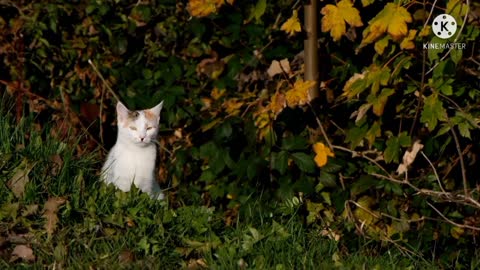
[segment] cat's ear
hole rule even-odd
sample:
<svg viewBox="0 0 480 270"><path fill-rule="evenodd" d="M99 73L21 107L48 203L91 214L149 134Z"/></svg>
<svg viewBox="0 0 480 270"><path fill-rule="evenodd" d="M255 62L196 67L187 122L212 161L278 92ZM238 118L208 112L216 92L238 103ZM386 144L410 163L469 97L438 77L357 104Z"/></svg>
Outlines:
<svg viewBox="0 0 480 270"><path fill-rule="evenodd" d="M163 107L163 102L162 100L159 104L154 107L148 110L154 113L155 115L159 116L161 111Z"/></svg>
<svg viewBox="0 0 480 270"><path fill-rule="evenodd" d="M119 122L122 122L126 120L128 116L129 111L127 107L123 104L120 102L118 102L116 107L117 113L117 118Z"/></svg>

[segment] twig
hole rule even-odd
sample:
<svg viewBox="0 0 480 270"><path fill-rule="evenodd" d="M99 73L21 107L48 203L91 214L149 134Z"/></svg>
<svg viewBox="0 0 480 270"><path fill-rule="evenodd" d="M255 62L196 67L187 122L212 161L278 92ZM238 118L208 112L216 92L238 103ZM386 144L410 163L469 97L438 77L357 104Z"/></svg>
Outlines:
<svg viewBox="0 0 480 270"><path fill-rule="evenodd" d="M428 202L426 203L436 212L441 216L443 220L450 224L460 228L467 229L475 230L476 231L480 231L480 228L464 224L460 224L453 221L448 218L443 214L436 208L431 204Z"/></svg>
<svg viewBox="0 0 480 270"><path fill-rule="evenodd" d="M99 76L103 83L114 97L117 101L121 102L121 99L119 97L113 90L109 85L103 76L99 71L96 66L91 60L92 59L88 59L88 62L92 67L97 75Z"/></svg>
<svg viewBox="0 0 480 270"><path fill-rule="evenodd" d="M465 165L464 163L463 156L460 144L458 138L454 129L453 128L450 130L453 136L453 140L454 138L456 148L459 155L460 164L464 191L465 197L470 197L469 193L468 192L468 188L467 184L468 184L466 173Z"/></svg>
<svg viewBox="0 0 480 270"><path fill-rule="evenodd" d="M445 191L441 183L441 181L439 177L436 169L433 164L429 159L424 153L425 152L421 151L420 152L424 158L425 158L432 168L434 173L439 186L443 193L444 191L445 193Z"/></svg>
<svg viewBox="0 0 480 270"><path fill-rule="evenodd" d="M333 151L334 147L331 143L323 126L315 111L309 102L308 104L315 117L317 124L318 124L322 134L327 144L332 151Z"/></svg>

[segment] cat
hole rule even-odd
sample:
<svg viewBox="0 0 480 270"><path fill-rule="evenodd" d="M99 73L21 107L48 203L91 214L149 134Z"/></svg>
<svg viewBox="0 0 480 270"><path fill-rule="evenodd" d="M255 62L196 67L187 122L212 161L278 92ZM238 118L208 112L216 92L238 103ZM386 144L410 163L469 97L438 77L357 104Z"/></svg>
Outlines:
<svg viewBox="0 0 480 270"><path fill-rule="evenodd" d="M102 180L107 183L112 183L121 190L125 192L130 191L132 183L141 190L149 194L151 198L158 199L164 199L164 195L160 189L155 176L155 164L157 153L157 148L155 144L159 123L161 110L163 106L163 101L154 107L146 110L132 111L128 110L126 106L119 102L116 107L118 132L117 137L117 141L108 154L106 161L102 168Z"/></svg>

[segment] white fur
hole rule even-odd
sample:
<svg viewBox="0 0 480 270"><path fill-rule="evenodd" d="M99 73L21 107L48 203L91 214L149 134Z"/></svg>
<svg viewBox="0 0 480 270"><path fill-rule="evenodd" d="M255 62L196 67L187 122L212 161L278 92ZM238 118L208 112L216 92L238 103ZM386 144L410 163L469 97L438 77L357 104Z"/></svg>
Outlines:
<svg viewBox="0 0 480 270"><path fill-rule="evenodd" d="M159 199L165 198L156 180L155 174L156 146L154 142L158 133L158 126L160 118L160 112L163 105L163 101L153 108L141 111L136 111L137 115L135 119L128 118L130 112L120 101L117 105L117 115L118 133L116 143L110 151L106 161L102 169L102 179L107 183L112 183L121 190L125 192L129 192L132 183L141 190L149 194L152 198ZM146 116L147 112L156 116L149 121Z"/></svg>

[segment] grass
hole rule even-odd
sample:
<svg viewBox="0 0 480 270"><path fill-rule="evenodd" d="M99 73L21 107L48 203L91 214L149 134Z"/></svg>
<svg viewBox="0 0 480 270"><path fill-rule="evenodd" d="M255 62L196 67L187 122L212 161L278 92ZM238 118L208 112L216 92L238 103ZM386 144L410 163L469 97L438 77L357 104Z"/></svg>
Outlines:
<svg viewBox="0 0 480 270"><path fill-rule="evenodd" d="M244 211L230 227L225 224L223 211L198 204L173 208L168 201L153 201L145 194L135 191L124 193L98 182L98 171L101 165L98 152L80 154L76 151L79 141L63 142L52 137L48 127L37 129L33 117L25 117L18 124L8 113L4 113L0 121L0 269L24 268L115 269L121 268L136 269L310 269L426 269L435 267L427 262L404 257L395 249L379 255L369 255L359 241L359 249L353 252L346 252L339 243L321 236L316 228L307 228L303 223L299 214L283 215L271 210L268 205L259 206L260 200L253 200L250 211ZM24 259L13 256L16 247L22 245L32 249L35 259ZM23 194L17 194L23 189L11 182L24 172L28 177L21 178L25 183ZM58 203L50 204L56 199Z"/></svg>

